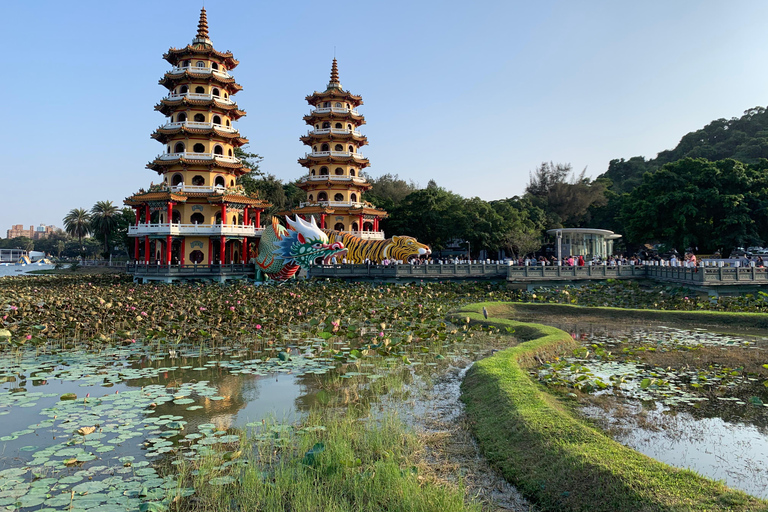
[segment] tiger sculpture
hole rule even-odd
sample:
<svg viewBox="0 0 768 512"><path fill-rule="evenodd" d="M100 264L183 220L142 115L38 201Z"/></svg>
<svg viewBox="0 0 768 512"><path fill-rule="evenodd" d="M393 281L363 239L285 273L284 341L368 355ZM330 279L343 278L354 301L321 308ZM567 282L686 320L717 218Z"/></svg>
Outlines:
<svg viewBox="0 0 768 512"><path fill-rule="evenodd" d="M391 238L380 240L368 240L343 232L325 229L322 231L328 235L329 243L341 242L347 251L346 256L347 263L364 264L368 258L372 264L380 264L385 259L407 262L412 259L422 257L428 257L431 253L429 246L419 243L415 238L407 236L395 236Z"/></svg>

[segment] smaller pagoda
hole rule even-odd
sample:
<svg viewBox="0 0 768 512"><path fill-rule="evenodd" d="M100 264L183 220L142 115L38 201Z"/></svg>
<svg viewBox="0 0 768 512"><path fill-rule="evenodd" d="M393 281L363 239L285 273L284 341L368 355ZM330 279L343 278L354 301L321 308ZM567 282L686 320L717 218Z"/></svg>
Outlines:
<svg viewBox="0 0 768 512"><path fill-rule="evenodd" d="M238 177L250 172L235 154L235 150L248 142L232 124L246 114L235 103L233 96L242 89L229 72L239 64L231 52L216 51L209 37L206 10L202 8L196 36L185 48L171 48L163 57L172 67L158 83L170 91L154 108L168 118L151 136L163 145L166 150L145 166L158 174L161 181L127 198L124 202L136 210L136 225L129 228L129 236L134 238L134 264L128 267L137 279L169 281L186 278L224 280L248 275L254 271L248 263L262 233L260 213L271 205L252 194L246 194L242 186L237 184Z"/></svg>
<svg viewBox="0 0 768 512"><path fill-rule="evenodd" d="M363 104L362 98L343 89L339 79L337 60L333 59L329 85L323 92L315 92L305 99L313 109L304 119L311 129L299 139L312 150L297 162L308 170L306 174L297 185L307 193L307 201L291 211L281 214L298 214L304 218L315 217L321 229L330 229L351 234L366 239L385 239L379 225L380 219L388 217L386 212L363 200L363 193L372 187L360 173L370 165L359 149L368 143L367 137L358 130L366 121L356 108Z"/></svg>

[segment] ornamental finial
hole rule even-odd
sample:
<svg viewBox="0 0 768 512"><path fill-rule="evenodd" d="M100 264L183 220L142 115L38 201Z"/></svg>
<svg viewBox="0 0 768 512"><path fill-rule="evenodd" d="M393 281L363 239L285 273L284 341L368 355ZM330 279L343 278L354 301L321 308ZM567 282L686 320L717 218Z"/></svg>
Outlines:
<svg viewBox="0 0 768 512"><path fill-rule="evenodd" d="M201 42L210 44L208 29L207 16L204 6L201 10L200 16L196 38L194 40L195 43Z"/></svg>
<svg viewBox="0 0 768 512"><path fill-rule="evenodd" d="M330 80L329 87L336 87L340 88L341 86L339 79L337 64L337 60L334 58L333 60Z"/></svg>

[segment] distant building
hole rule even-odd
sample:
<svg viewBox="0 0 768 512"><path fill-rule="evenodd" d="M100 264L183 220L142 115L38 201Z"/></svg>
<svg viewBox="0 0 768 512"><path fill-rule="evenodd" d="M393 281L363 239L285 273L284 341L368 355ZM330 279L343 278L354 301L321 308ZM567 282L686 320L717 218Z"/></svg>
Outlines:
<svg viewBox="0 0 768 512"><path fill-rule="evenodd" d="M46 238L61 230L55 226L47 226L42 224L39 226L30 226L28 230L24 229L23 225L13 225L11 229L7 230L7 238L10 239L20 237L26 237L34 240Z"/></svg>

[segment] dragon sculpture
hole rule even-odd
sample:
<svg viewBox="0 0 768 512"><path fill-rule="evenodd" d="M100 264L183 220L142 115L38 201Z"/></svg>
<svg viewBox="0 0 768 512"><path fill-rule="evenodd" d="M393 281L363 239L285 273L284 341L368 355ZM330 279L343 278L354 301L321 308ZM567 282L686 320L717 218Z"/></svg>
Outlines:
<svg viewBox="0 0 768 512"><path fill-rule="evenodd" d="M323 230L328 236L330 242L341 242L347 251L346 258L349 263L364 264L367 258L371 263L379 264L386 258L392 260L399 260L405 262L421 257L428 257L431 253L429 246L418 242L415 238L408 236L395 236L391 238L380 240L366 240L350 234L332 230Z"/></svg>
<svg viewBox="0 0 768 512"><path fill-rule="evenodd" d="M255 259L256 267L256 280L262 280L267 278L278 281L284 281L294 276L300 267L308 268L310 264L322 262L327 264L333 255L345 251L343 243L337 241L329 242L328 236L318 228L313 217L309 223L297 216L294 221L287 217L288 229L281 225L275 216L272 220L272 226L265 229L258 246L258 253Z"/></svg>

